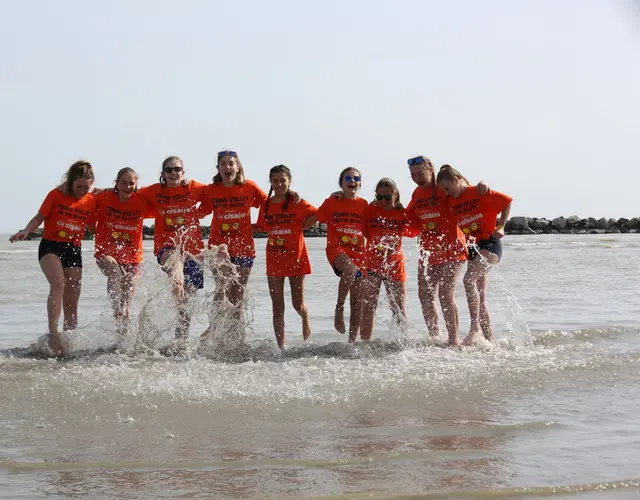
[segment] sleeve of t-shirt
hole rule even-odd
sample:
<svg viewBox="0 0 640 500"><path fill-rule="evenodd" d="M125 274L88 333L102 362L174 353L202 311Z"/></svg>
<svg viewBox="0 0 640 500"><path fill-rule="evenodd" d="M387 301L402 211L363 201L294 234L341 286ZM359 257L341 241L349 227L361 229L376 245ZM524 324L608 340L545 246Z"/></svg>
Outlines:
<svg viewBox="0 0 640 500"><path fill-rule="evenodd" d="M209 215L213 212L213 202L209 194L207 189L205 189L201 198L200 204L198 208L197 215L198 219L203 218Z"/></svg>
<svg viewBox="0 0 640 500"><path fill-rule="evenodd" d="M301 199L299 203L299 204L301 208L302 219L305 220L316 213L318 209L309 203L305 200Z"/></svg>
<svg viewBox="0 0 640 500"><path fill-rule="evenodd" d="M207 186L206 184L203 184L196 181L190 181L190 185L189 188L192 192L196 201L201 201L205 194Z"/></svg>
<svg viewBox="0 0 640 500"><path fill-rule="evenodd" d="M487 196L487 200L491 209L497 213L502 212L507 205L512 202L512 198L506 194L492 190Z"/></svg>
<svg viewBox="0 0 640 500"><path fill-rule="evenodd" d="M266 230L266 227L264 214L265 210L266 202L261 205L256 223L256 228L261 231L262 231Z"/></svg>
<svg viewBox="0 0 640 500"><path fill-rule="evenodd" d="M257 184L253 183L253 194L252 207L256 208L260 208L266 200L267 200L268 196Z"/></svg>
<svg viewBox="0 0 640 500"><path fill-rule="evenodd" d="M151 203L147 198L144 198L145 203L144 208L143 214L143 218L147 219L150 218L155 218L156 214L155 204Z"/></svg>
<svg viewBox="0 0 640 500"><path fill-rule="evenodd" d="M324 201L315 213L317 220L322 223L327 223L331 209L332 202L331 198L324 199Z"/></svg>
<svg viewBox="0 0 640 500"><path fill-rule="evenodd" d="M420 232L420 223L413 209L409 209L409 206L405 211L405 215L407 219L404 230L404 236L412 238L417 236Z"/></svg>
<svg viewBox="0 0 640 500"><path fill-rule="evenodd" d="M151 203L155 202L154 201L155 192L154 185L150 186L144 187L138 189L137 193L145 198Z"/></svg>
<svg viewBox="0 0 640 500"><path fill-rule="evenodd" d="M57 187L55 189L49 192L46 197L38 211L39 214L46 218L49 216L53 209L57 196Z"/></svg>

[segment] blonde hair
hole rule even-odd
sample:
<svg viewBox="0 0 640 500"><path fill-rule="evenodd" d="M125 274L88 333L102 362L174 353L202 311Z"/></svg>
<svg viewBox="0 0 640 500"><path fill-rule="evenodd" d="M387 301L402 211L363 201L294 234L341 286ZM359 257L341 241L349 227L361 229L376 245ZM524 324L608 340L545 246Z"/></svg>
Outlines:
<svg viewBox="0 0 640 500"><path fill-rule="evenodd" d="M66 190L67 194L72 195L73 185L76 180L82 179L94 181L94 172L91 163L84 160L80 160L71 165L62 179L62 183L66 184Z"/></svg>

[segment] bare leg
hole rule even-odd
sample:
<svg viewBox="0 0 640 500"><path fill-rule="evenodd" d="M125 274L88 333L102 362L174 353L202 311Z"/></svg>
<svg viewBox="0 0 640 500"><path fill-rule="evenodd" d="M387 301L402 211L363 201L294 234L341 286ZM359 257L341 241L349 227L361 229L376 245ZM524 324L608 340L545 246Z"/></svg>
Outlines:
<svg viewBox="0 0 640 500"><path fill-rule="evenodd" d="M342 272L339 284L337 301L334 320L334 326L338 332L343 334L346 332L346 328L344 320L344 305L347 296L351 290L353 285L356 280L357 268L352 262L349 256L345 253L341 253L336 258L333 265L337 270Z"/></svg>
<svg viewBox="0 0 640 500"><path fill-rule="evenodd" d="M50 289L47 301L47 309L49 340L49 345L55 355L65 354L59 333L59 319L61 314L65 283L64 269L59 258L54 254L45 254L39 262L42 270L50 286Z"/></svg>
<svg viewBox="0 0 640 500"><path fill-rule="evenodd" d="M268 277L268 286L272 302L273 324L275 334L278 347L283 348L285 343L285 326L284 315L285 311L284 292L284 278L278 277Z"/></svg>
<svg viewBox="0 0 640 500"><path fill-rule="evenodd" d="M120 294L121 329L120 335L125 336L129 330L131 315L132 300L135 293L135 283L137 276L134 272L124 272L120 282L121 287Z"/></svg>
<svg viewBox="0 0 640 500"><path fill-rule="evenodd" d="M109 256L104 256L97 261L98 267L107 278L107 286L108 296L111 306L118 333L120 333L122 320L121 298L122 284L121 286L122 273L120 267L113 257Z"/></svg>
<svg viewBox="0 0 640 500"><path fill-rule="evenodd" d="M459 345L459 340L458 336L459 330L459 314L457 304L455 300L455 293L456 283L461 272L463 263L461 262L447 262L438 266L440 270L439 299L445 322L448 334L448 345L455 346Z"/></svg>
<svg viewBox="0 0 640 500"><path fill-rule="evenodd" d="M438 290L438 283L437 274L434 268L438 266L429 266L421 259L418 268L418 292L423 314L429 335L433 337L439 336L439 320L435 300Z"/></svg>
<svg viewBox="0 0 640 500"><path fill-rule="evenodd" d="M385 288L394 320L399 325L406 323L406 291L404 282L387 279L384 282Z"/></svg>
<svg viewBox="0 0 640 500"><path fill-rule="evenodd" d="M362 289L363 287L363 309L360 335L362 340L370 340L373 332L375 320L375 315L377 307L382 280L380 276L374 275L370 275L363 280Z"/></svg>
<svg viewBox="0 0 640 500"><path fill-rule="evenodd" d="M64 330L74 330L77 328L78 320L78 305L81 291L82 273L82 267L73 267L71 268L64 268L65 284L63 298L63 303L64 319L63 326Z"/></svg>
<svg viewBox="0 0 640 500"><path fill-rule="evenodd" d="M302 324L303 340L307 340L311 334L311 329L308 308L304 300L304 282L305 276L297 276L295 277L289 277L291 292L292 304L297 313L301 316Z"/></svg>
<svg viewBox="0 0 640 500"><path fill-rule="evenodd" d="M479 294L480 303L479 312L479 320L481 329L486 340L493 342L494 340L491 323L491 319L486 300L486 289L488 278L488 274L492 266L496 264L499 260L498 256L484 249L480 251L480 255L484 260L484 272L477 281L477 286Z"/></svg>
<svg viewBox="0 0 640 500"><path fill-rule="evenodd" d="M481 250L475 259L469 261L467 271L464 278L465 289L471 318L471 324L469 334L463 341L463 345L472 345L476 342L477 336L481 330L480 319L481 302L486 307L485 295L486 281L486 276L492 264L498 261L498 256L485 250ZM480 292L480 284L482 284L482 295ZM490 330L488 333L491 339L492 337ZM488 309L486 312L488 320Z"/></svg>
<svg viewBox="0 0 640 500"><path fill-rule="evenodd" d="M362 279L356 279L353 284L350 291L350 313L349 336L349 342L352 343L356 341L360 328L362 314L363 292L364 287Z"/></svg>

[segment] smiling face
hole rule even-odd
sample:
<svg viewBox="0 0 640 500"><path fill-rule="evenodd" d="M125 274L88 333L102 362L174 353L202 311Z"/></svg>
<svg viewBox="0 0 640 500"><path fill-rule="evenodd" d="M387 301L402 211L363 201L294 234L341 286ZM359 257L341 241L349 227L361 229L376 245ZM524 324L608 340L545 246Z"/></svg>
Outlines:
<svg viewBox="0 0 640 500"><path fill-rule="evenodd" d="M184 179L184 171L182 161L178 159L172 159L165 162L163 169L162 175L166 183L167 187L175 187L179 186Z"/></svg>
<svg viewBox="0 0 640 500"><path fill-rule="evenodd" d="M229 155L226 155L219 158L217 168L222 178L224 185L228 187L234 185L239 170L239 166L236 158Z"/></svg>
<svg viewBox="0 0 640 500"><path fill-rule="evenodd" d="M93 179L87 179L81 178L74 181L72 185L72 194L75 198L79 199L88 194L91 189L93 185Z"/></svg>
<svg viewBox="0 0 640 500"><path fill-rule="evenodd" d="M287 174L283 172L275 172L270 175L270 183L276 196L282 197L286 194L290 187L291 180Z"/></svg>
<svg viewBox="0 0 640 500"><path fill-rule="evenodd" d="M118 179L116 183L116 187L118 195L122 202L128 200L135 191L137 187L137 176L132 172L124 172Z"/></svg>
<svg viewBox="0 0 640 500"><path fill-rule="evenodd" d="M355 198L356 195L361 186L361 176L360 172L356 169L350 168L344 172L341 182L340 186L345 196L351 198Z"/></svg>
<svg viewBox="0 0 640 500"><path fill-rule="evenodd" d="M419 186L427 186L431 184L432 181L433 171L423 164L419 164L417 165L413 165L409 167L412 180Z"/></svg>
<svg viewBox="0 0 640 500"><path fill-rule="evenodd" d="M382 208L387 210L391 209L396 206L397 202L397 196L394 189L390 187L386 186L381 186L376 189L376 199Z"/></svg>

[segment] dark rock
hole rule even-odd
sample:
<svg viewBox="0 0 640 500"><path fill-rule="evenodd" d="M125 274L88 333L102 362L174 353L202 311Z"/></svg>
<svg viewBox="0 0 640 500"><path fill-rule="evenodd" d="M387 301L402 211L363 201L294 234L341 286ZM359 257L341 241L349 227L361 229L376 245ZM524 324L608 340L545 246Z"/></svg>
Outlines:
<svg viewBox="0 0 640 500"><path fill-rule="evenodd" d="M590 229L595 229L597 226L598 222L595 218L591 217L590 216L587 220L587 228Z"/></svg>
<svg viewBox="0 0 640 500"><path fill-rule="evenodd" d="M640 229L640 219L636 217L634 217L628 221L626 225L628 229Z"/></svg>
<svg viewBox="0 0 640 500"><path fill-rule="evenodd" d="M522 231L529 227L529 218L516 216L517 217L513 217L508 221L511 222L511 230L517 230Z"/></svg>
<svg viewBox="0 0 640 500"><path fill-rule="evenodd" d="M579 225L581 219L578 216L575 215L571 216L566 219L567 227L571 229Z"/></svg>
<svg viewBox="0 0 640 500"><path fill-rule="evenodd" d="M618 227L618 223L616 219L610 218L608 220L609 227Z"/></svg>
<svg viewBox="0 0 640 500"><path fill-rule="evenodd" d="M609 229L610 226L609 221L606 220L608 219L602 218L598 220L596 225L597 229L601 229L605 230Z"/></svg>
<svg viewBox="0 0 640 500"><path fill-rule="evenodd" d="M620 218L619 220L618 218L616 225L619 227L625 226L629 221L629 219L624 218Z"/></svg>
<svg viewBox="0 0 640 500"><path fill-rule="evenodd" d="M567 228L567 220L563 217L558 217L554 219L553 219L551 223L552 228L559 231Z"/></svg>

